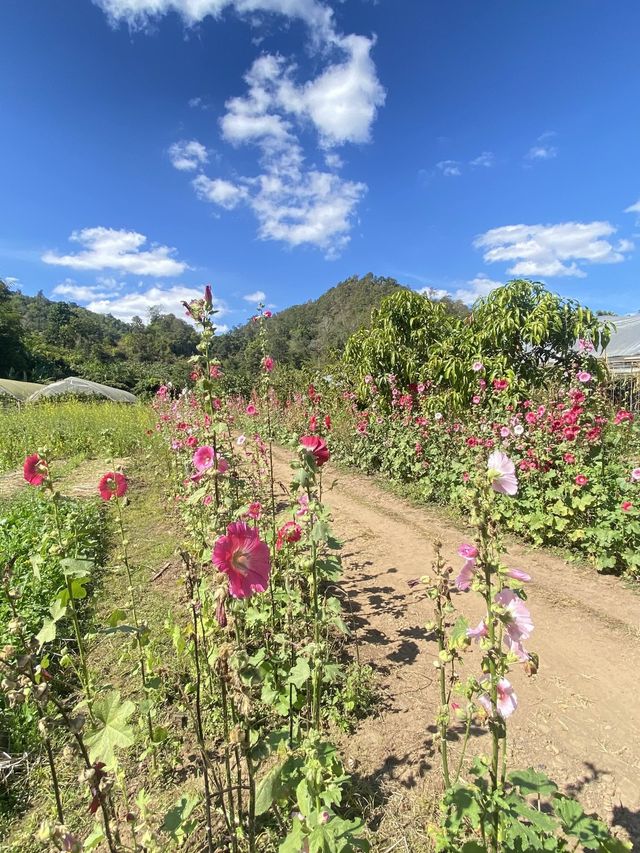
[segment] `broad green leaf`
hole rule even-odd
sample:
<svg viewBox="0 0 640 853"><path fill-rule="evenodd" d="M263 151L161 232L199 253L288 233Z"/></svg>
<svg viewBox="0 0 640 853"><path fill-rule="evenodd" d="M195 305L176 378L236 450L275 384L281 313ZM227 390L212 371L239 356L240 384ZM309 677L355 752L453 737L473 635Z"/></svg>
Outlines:
<svg viewBox="0 0 640 853"><path fill-rule="evenodd" d="M92 570L95 565L94 561L82 558L65 558L61 560L61 565L65 577L76 578L88 578L91 574Z"/></svg>
<svg viewBox="0 0 640 853"><path fill-rule="evenodd" d="M275 799L277 799L280 787L283 764L276 764L266 775L261 781L258 786L256 794L255 814L258 816L263 814L270 809Z"/></svg>
<svg viewBox="0 0 640 853"><path fill-rule="evenodd" d="M45 644L54 640L57 634L56 621L52 619L45 618L41 629L36 636L40 649Z"/></svg>
<svg viewBox="0 0 640 853"><path fill-rule="evenodd" d="M115 751L119 748L128 748L135 742L134 730L128 721L135 710L135 704L129 700L121 701L120 691L112 691L97 699L92 708L93 715L98 724L86 738L86 743L88 747L91 761L103 761L108 768L112 768L116 763Z"/></svg>
<svg viewBox="0 0 640 853"><path fill-rule="evenodd" d="M511 772L508 777L511 784L520 789L523 794L531 793L546 794L551 794L557 791L557 785L544 774L531 769L521 770Z"/></svg>
<svg viewBox="0 0 640 853"><path fill-rule="evenodd" d="M311 674L311 672L308 661L302 657L298 657L296 664L290 671L287 683L291 683L299 689L301 689L309 678Z"/></svg>

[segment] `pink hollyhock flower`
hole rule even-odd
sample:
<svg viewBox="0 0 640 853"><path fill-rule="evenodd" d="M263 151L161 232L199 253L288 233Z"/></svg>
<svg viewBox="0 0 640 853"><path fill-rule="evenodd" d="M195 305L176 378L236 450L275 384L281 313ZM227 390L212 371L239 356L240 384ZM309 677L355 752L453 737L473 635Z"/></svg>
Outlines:
<svg viewBox="0 0 640 853"><path fill-rule="evenodd" d="M623 501L621 505L621 509L625 512L626 512L630 511L633 507L633 503L629 501Z"/></svg>
<svg viewBox="0 0 640 853"><path fill-rule="evenodd" d="M100 480L98 486L98 490L102 499L108 501L113 497L120 498L126 494L128 487L128 483L126 477L122 474L118 472L106 472Z"/></svg>
<svg viewBox="0 0 640 853"><path fill-rule="evenodd" d="M325 440L317 436L304 436L300 438L300 444L302 447L313 455L316 465L320 467L330 460L330 454Z"/></svg>
<svg viewBox="0 0 640 853"><path fill-rule="evenodd" d="M236 443L238 446L242 446L245 444L246 440L246 436L242 435L241 435L236 439Z"/></svg>
<svg viewBox="0 0 640 853"><path fill-rule="evenodd" d="M367 423L363 421L361 421L357 423L356 427L356 431L361 434L366 434L367 432Z"/></svg>
<svg viewBox="0 0 640 853"><path fill-rule="evenodd" d="M631 476L632 481L636 482L640 481L640 467L639 467L632 469L630 477Z"/></svg>
<svg viewBox="0 0 640 853"><path fill-rule="evenodd" d="M249 526L244 521L230 523L227 527L227 534L219 537L215 544L212 554L212 563L222 572L228 576L230 594L236 598L246 598L257 592L264 592L268 586L270 571L269 546L261 540L257 529Z"/></svg>
<svg viewBox="0 0 640 853"><path fill-rule="evenodd" d="M492 488L496 492L513 496L518 492L518 482L515 472L515 465L507 455L499 451L495 451L489 456L487 466L492 482Z"/></svg>
<svg viewBox="0 0 640 853"><path fill-rule="evenodd" d="M617 413L614 419L614 424L618 425L624 422L631 422L634 420L634 416L630 411L620 409Z"/></svg>
<svg viewBox="0 0 640 853"><path fill-rule="evenodd" d="M470 476L469 472L463 472L462 477L463 482L465 483L469 482L470 478Z"/></svg>
<svg viewBox="0 0 640 853"><path fill-rule="evenodd" d="M309 420L309 428L310 432L314 433L317 431L318 427L318 419L316 415L312 415Z"/></svg>
<svg viewBox="0 0 640 853"><path fill-rule="evenodd" d="M245 410L246 414L250 416L254 416L257 415L257 410L254 404L248 404Z"/></svg>
<svg viewBox="0 0 640 853"><path fill-rule="evenodd" d="M479 361L474 361L472 367L473 371L478 372L484 370L484 365L481 361L477 360Z"/></svg>
<svg viewBox="0 0 640 853"><path fill-rule="evenodd" d="M493 379L493 386L494 390L499 391L503 391L507 389L509 385L508 379L505 378L501 379Z"/></svg>
<svg viewBox="0 0 640 853"><path fill-rule="evenodd" d="M302 494L298 499L299 508L295 514L298 517L302 517L308 513L308 508L309 500L307 494Z"/></svg>
<svg viewBox="0 0 640 853"><path fill-rule="evenodd" d="M203 501L203 505L207 506L211 504L213 500L213 496L208 494L204 496Z"/></svg>
<svg viewBox="0 0 640 853"><path fill-rule="evenodd" d="M288 521L278 530L277 534L276 549L281 550L285 544L290 544L300 541L302 534L302 529L295 521Z"/></svg>
<svg viewBox="0 0 640 853"><path fill-rule="evenodd" d="M472 402L474 405L478 405L481 401L481 397L478 395L474 395L472 398Z"/></svg>
<svg viewBox="0 0 640 853"><path fill-rule="evenodd" d="M36 453L26 457L23 467L23 474L24 478L30 485L37 486L41 485L49 476L48 465L45 459L40 456Z"/></svg>
<svg viewBox="0 0 640 853"><path fill-rule="evenodd" d="M471 559L475 559L478 555L478 549L474 545L463 543L458 549L458 555L468 560Z"/></svg>
<svg viewBox="0 0 640 853"><path fill-rule="evenodd" d="M189 447L193 447L197 446L198 442L198 441L197 437L192 435L186 440L185 444Z"/></svg>
<svg viewBox="0 0 640 853"><path fill-rule="evenodd" d="M212 446L201 446L194 452L192 459L193 465L200 474L213 466L216 461L216 455ZM220 473L225 473L228 469L228 462L221 457L217 458L217 468Z"/></svg>
<svg viewBox="0 0 640 853"><path fill-rule="evenodd" d="M519 596L512 589L504 589L496 596L495 601L503 607L506 613L501 618L506 624L506 630L504 634L504 642L508 649L513 652L522 660L528 659L528 655L522 645L522 641L529 638L534 628L529 610Z"/></svg>
<svg viewBox="0 0 640 853"><path fill-rule="evenodd" d="M532 580L531 576L527 573L521 570L513 568L508 570L507 573L508 577L526 583L530 582Z"/></svg>
<svg viewBox="0 0 640 853"><path fill-rule="evenodd" d="M222 371L219 364L212 364L209 371L210 377L216 379L222 377Z"/></svg>
<svg viewBox="0 0 640 853"><path fill-rule="evenodd" d="M484 619L474 628L468 628L466 632L467 637L477 642L481 639L488 636L488 628Z"/></svg>
<svg viewBox="0 0 640 853"><path fill-rule="evenodd" d="M510 682L506 678L502 678L498 681L497 688L497 705L496 709L499 715L504 719L508 718L516 709L518 705L517 697ZM489 694L485 693L478 696L478 702L486 711L490 716L493 712L491 700ZM480 681L489 681L486 677Z"/></svg>
<svg viewBox="0 0 640 853"><path fill-rule="evenodd" d="M533 412L530 411L525 414L525 420L530 424L534 424L537 422L538 416Z"/></svg>
<svg viewBox="0 0 640 853"><path fill-rule="evenodd" d="M462 592L466 592L470 589L473 578L477 568L475 559L466 559L466 560L461 570L455 580L455 584L458 590Z"/></svg>
<svg viewBox="0 0 640 853"><path fill-rule="evenodd" d="M510 429L508 427L504 426L500 429L500 434L502 438L506 438L509 437L510 433Z"/></svg>
<svg viewBox="0 0 640 853"><path fill-rule="evenodd" d="M576 460L576 458L573 454L569 453L565 453L563 457L563 460L568 464L574 464Z"/></svg>
<svg viewBox="0 0 640 853"><path fill-rule="evenodd" d="M269 356L265 356L262 360L262 366L266 373L271 373L274 367L274 362L273 358Z"/></svg>
<svg viewBox="0 0 640 853"><path fill-rule="evenodd" d="M250 503L246 515L250 518L254 520L259 520L261 516L262 512L262 506L259 501L255 501Z"/></svg>
<svg viewBox="0 0 640 853"><path fill-rule="evenodd" d="M580 474L575 477L575 481L576 485L582 487L588 484L589 481L587 476L583 475L584 474Z"/></svg>
<svg viewBox="0 0 640 853"><path fill-rule="evenodd" d="M268 319L272 317L273 316L271 311L267 309L263 312L263 316Z"/></svg>
<svg viewBox="0 0 640 853"><path fill-rule="evenodd" d="M327 431L331 431L332 424L330 415L326 415L324 418L324 422L325 428Z"/></svg>
<svg viewBox="0 0 640 853"><path fill-rule="evenodd" d="M587 371L579 371L577 375L577 379L582 383L587 383L591 381L592 375Z"/></svg>

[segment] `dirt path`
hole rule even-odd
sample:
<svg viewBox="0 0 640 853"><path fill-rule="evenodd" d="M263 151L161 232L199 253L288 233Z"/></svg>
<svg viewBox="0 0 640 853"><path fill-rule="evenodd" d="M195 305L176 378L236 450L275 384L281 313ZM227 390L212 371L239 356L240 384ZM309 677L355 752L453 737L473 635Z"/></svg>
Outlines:
<svg viewBox="0 0 640 853"><path fill-rule="evenodd" d="M529 647L540 655L540 672L530 680L520 671L512 678L521 705L510 721L513 766L538 768L579 796L584 806L599 813L640 841L640 596L622 586L617 579L597 575L592 569L569 564L553 555L512 544L506 557L510 565L527 570L534 578L528 592L535 630ZM459 543L470 540L468 531L433 511L417 507L385 492L370 478L325 467L324 482L339 481L324 497L334 516L334 529L344 543L345 584L352 612L351 625L358 630L361 660L375 667L382 682L383 708L378 716L365 721L344 746L356 774L387 789L397 787L423 792L433 786L435 777L428 772L434 760L431 743L437 700L432 662L437 652L423 625L431 619L430 604L419 591L413 592L407 582L427 572L433 555L433 539L441 539L444 555L456 568L460 562L456 554ZM471 618L481 619L481 608L474 608L471 596L459 594L455 604ZM277 476L288 483L288 455L283 451L277 453ZM487 736L478 731L473 748L487 750Z"/></svg>

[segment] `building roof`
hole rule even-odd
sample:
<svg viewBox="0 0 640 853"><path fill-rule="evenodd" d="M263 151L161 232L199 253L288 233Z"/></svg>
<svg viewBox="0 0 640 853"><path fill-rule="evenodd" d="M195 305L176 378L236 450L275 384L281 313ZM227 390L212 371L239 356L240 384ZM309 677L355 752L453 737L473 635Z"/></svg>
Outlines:
<svg viewBox="0 0 640 853"><path fill-rule="evenodd" d="M51 397L67 395L81 395L102 397L117 402L135 403L138 399L129 392L77 377L71 377L48 385L43 386L28 398L28 402L33 402Z"/></svg>

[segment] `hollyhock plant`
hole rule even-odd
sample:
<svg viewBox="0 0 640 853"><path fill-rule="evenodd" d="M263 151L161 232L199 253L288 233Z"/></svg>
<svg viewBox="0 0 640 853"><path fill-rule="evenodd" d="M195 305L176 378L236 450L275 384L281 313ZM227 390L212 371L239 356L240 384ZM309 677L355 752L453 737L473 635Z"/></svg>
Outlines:
<svg viewBox="0 0 640 853"><path fill-rule="evenodd" d="M468 628L466 632L467 637L477 642L489 635L488 628L485 620L484 619L474 628Z"/></svg>
<svg viewBox="0 0 640 853"><path fill-rule="evenodd" d="M515 465L507 455L500 451L495 451L488 457L487 467L491 481L491 485L494 491L512 496L516 494L518 490L518 482L515 472Z"/></svg>
<svg viewBox="0 0 640 853"><path fill-rule="evenodd" d="M23 467L23 471L24 479L31 485L38 486L47 480L49 474L47 461L38 454L34 453L26 457Z"/></svg>
<svg viewBox="0 0 640 853"><path fill-rule="evenodd" d="M578 474L575 478L575 483L580 487L586 486L588 484L589 480L587 476L583 474Z"/></svg>
<svg viewBox="0 0 640 853"><path fill-rule="evenodd" d="M499 715L505 720L517 709L518 703L517 697L510 682L506 678L502 678L498 681L497 688L497 699L496 708ZM490 716L493 712L491 699L486 692L478 697L478 702L486 711ZM486 681L486 679L481 679L481 681Z"/></svg>
<svg viewBox="0 0 640 853"><path fill-rule="evenodd" d="M593 376L587 371L578 371L577 378L581 383L585 384L590 382Z"/></svg>
<svg viewBox="0 0 640 853"><path fill-rule="evenodd" d="M265 356L262 360L262 367L266 373L272 373L274 366L274 359L270 356Z"/></svg>
<svg viewBox="0 0 640 853"><path fill-rule="evenodd" d="M128 482L125 476L118 472L106 472L100 480L98 486L98 490L102 499L108 501L115 496L117 498L123 497L126 493L128 489Z"/></svg>
<svg viewBox="0 0 640 853"><path fill-rule="evenodd" d="M513 568L507 570L507 576L512 579L525 583L531 582L532 578L529 574L519 569Z"/></svg>
<svg viewBox="0 0 640 853"><path fill-rule="evenodd" d="M316 465L320 467L330 460L330 454L325 440L317 436L304 436L300 438L300 444L304 449L312 454Z"/></svg>
<svg viewBox="0 0 640 853"><path fill-rule="evenodd" d="M522 660L528 659L528 655L521 643L529 638L534 628L530 613L522 599L512 589L504 589L496 595L495 602L505 609L501 617L506 626L503 639L506 647Z"/></svg>
<svg viewBox="0 0 640 853"><path fill-rule="evenodd" d="M249 416L256 416L257 414L257 409L255 405L253 404L249 404L246 406L245 413Z"/></svg>
<svg viewBox="0 0 640 853"><path fill-rule="evenodd" d="M228 577L230 595L235 598L247 598L257 592L265 592L269 582L270 569L269 546L261 540L257 529L240 521L230 523L227 527L227 534L219 537L214 546L212 554L212 563Z"/></svg>

